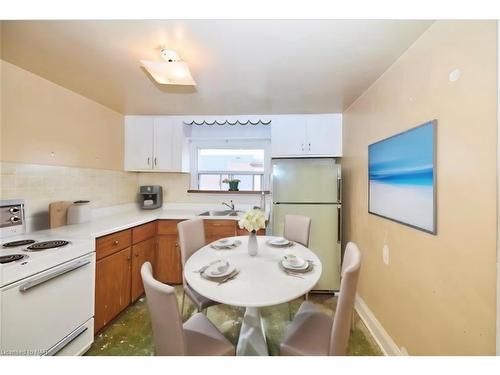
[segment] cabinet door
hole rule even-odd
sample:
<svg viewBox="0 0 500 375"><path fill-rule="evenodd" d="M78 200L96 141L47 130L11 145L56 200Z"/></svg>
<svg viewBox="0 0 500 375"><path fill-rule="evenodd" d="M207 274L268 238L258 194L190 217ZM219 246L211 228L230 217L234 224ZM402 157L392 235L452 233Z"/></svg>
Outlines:
<svg viewBox="0 0 500 375"><path fill-rule="evenodd" d="M178 284L182 283L182 271L180 249L178 243L178 239L177 235L171 235L158 235L158 243L156 251L155 268L155 278L163 283L174 284Z"/></svg>
<svg viewBox="0 0 500 375"><path fill-rule="evenodd" d="M153 169L168 171L173 171L172 159L173 149L173 131L172 120L168 117L154 117L154 146Z"/></svg>
<svg viewBox="0 0 500 375"><path fill-rule="evenodd" d="M96 262L95 301L94 331L97 332L101 329L124 309L130 304L131 272L131 248L129 247Z"/></svg>
<svg viewBox="0 0 500 375"><path fill-rule="evenodd" d="M133 302L139 298L144 292L144 288L141 275L141 269L142 265L146 262L150 262L154 268L155 252L156 242L154 238L151 238L133 245L132 250L132 260L131 283L131 301Z"/></svg>
<svg viewBox="0 0 500 375"><path fill-rule="evenodd" d="M128 171L144 170L148 170L152 169L153 165L153 117L149 116L125 116L125 136L124 159L124 169Z"/></svg>
<svg viewBox="0 0 500 375"><path fill-rule="evenodd" d="M272 120L271 127L271 140L272 156L274 157L287 156L303 156L306 151L306 125L307 127L306 117L301 115L288 115L284 116L278 116Z"/></svg>
<svg viewBox="0 0 500 375"><path fill-rule="evenodd" d="M342 156L342 114L324 114L319 115L307 115L307 136L306 151L309 155L316 156Z"/></svg>
<svg viewBox="0 0 500 375"><path fill-rule="evenodd" d="M172 152L171 157L171 167L172 171L179 172L190 172L189 165L189 147L187 139L188 135L187 133L189 129L183 123L182 118L178 118L174 117L176 118L172 118L171 125L172 130L171 131L172 143L171 148Z"/></svg>
<svg viewBox="0 0 500 375"><path fill-rule="evenodd" d="M236 220L204 220L206 243L210 243L219 239L228 237L232 237L236 235Z"/></svg>

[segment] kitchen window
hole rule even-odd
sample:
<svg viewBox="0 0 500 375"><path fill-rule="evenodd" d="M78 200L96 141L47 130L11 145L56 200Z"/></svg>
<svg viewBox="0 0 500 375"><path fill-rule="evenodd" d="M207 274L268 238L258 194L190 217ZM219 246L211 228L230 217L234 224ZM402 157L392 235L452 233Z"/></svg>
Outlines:
<svg viewBox="0 0 500 375"><path fill-rule="evenodd" d="M223 182L226 179L236 179L240 180L238 187L240 191L260 191L268 189L269 163L267 159L270 155L268 151L269 147L269 141L213 141L197 142L193 145L192 152L194 155L192 169L192 184L191 188L201 191L228 191L229 185Z"/></svg>

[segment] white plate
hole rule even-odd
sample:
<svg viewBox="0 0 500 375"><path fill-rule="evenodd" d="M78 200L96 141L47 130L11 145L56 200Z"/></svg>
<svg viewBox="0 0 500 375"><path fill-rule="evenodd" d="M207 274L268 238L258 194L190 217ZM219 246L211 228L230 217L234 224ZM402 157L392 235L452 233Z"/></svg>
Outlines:
<svg viewBox="0 0 500 375"><path fill-rule="evenodd" d="M297 261L298 259L300 263L294 264L291 263L285 259L282 259L281 262L282 266L287 269L304 270L309 266L309 264L306 260L297 257Z"/></svg>
<svg viewBox="0 0 500 375"><path fill-rule="evenodd" d="M235 267L224 260L220 260L210 265L209 266L204 272L204 274L210 277L223 277L228 275L232 272L234 271ZM226 263L228 267L223 270L220 270L220 267L223 267Z"/></svg>
<svg viewBox="0 0 500 375"><path fill-rule="evenodd" d="M285 246L289 244L290 242L290 241L284 238L277 238L269 241L270 244L276 246Z"/></svg>

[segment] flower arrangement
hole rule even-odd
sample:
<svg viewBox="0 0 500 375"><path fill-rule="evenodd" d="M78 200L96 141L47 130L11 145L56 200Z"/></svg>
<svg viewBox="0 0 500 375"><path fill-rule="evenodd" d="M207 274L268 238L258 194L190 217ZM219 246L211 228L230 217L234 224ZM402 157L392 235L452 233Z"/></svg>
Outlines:
<svg viewBox="0 0 500 375"><path fill-rule="evenodd" d="M252 209L244 214L243 218L237 223L241 229L245 229L249 232L256 233L259 229L263 229L266 226L264 213L258 209Z"/></svg>
<svg viewBox="0 0 500 375"><path fill-rule="evenodd" d="M221 182L229 184L229 191L238 191L238 185L240 181L239 179L230 179L226 178Z"/></svg>

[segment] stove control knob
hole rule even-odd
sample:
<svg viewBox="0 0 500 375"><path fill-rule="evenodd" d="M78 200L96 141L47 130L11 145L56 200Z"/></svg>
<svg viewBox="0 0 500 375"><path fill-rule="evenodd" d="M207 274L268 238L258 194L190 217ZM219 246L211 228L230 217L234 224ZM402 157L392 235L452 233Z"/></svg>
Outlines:
<svg viewBox="0 0 500 375"><path fill-rule="evenodd" d="M10 222L12 223L16 223L20 221L21 220L20 218L16 216L12 216L11 218L10 216Z"/></svg>
<svg viewBox="0 0 500 375"><path fill-rule="evenodd" d="M18 207L11 207L9 210L10 213L13 214L18 213L20 211Z"/></svg>

